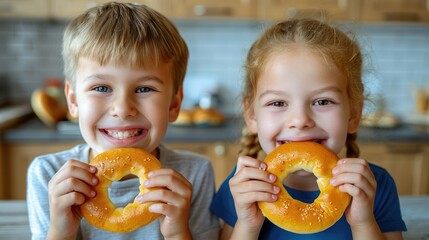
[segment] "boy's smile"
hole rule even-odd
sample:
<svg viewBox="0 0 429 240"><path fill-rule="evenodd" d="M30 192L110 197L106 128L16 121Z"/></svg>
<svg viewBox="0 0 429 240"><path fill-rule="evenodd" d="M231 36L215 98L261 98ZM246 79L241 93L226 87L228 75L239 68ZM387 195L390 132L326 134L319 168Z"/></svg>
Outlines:
<svg viewBox="0 0 429 240"><path fill-rule="evenodd" d="M119 147L125 147L134 145L136 143L142 139L146 136L148 131L147 129L137 128L134 128L130 129L101 129L99 130L105 137L109 142Z"/></svg>
<svg viewBox="0 0 429 240"><path fill-rule="evenodd" d="M66 86L66 94L68 99L70 112L73 116L79 118L81 132L86 142L93 147L94 154L110 149L121 147L135 147L144 149L152 153L161 142L169 122L176 120L182 98L181 88L177 93L173 93L173 82L171 74L171 64L161 62L155 66L150 64L144 68L132 68L125 64L117 64L109 63L101 66L98 62L85 58L80 58L78 68L75 89L71 89L70 85Z"/></svg>
<svg viewBox="0 0 429 240"><path fill-rule="evenodd" d="M143 134L144 130L143 129L139 129L121 130L105 129L101 129L99 130L105 133L111 137L117 139L124 139L133 137L140 136Z"/></svg>

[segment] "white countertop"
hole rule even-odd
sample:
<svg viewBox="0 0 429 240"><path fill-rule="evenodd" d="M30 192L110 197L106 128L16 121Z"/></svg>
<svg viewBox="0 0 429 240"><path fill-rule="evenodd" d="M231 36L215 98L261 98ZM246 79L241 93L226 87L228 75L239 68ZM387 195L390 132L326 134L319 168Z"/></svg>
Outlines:
<svg viewBox="0 0 429 240"><path fill-rule="evenodd" d="M412 196L401 196L400 198L401 210L403 219L407 226L408 231L403 233L405 240L429 240L429 196L414 197Z"/></svg>
<svg viewBox="0 0 429 240"><path fill-rule="evenodd" d="M429 240L429 195L424 196L401 196L400 199L402 215L409 231L403 233L404 239L407 240ZM25 200L16 200L8 201L2 200L0 203L0 239L30 239L30 230L28 225L27 208Z"/></svg>

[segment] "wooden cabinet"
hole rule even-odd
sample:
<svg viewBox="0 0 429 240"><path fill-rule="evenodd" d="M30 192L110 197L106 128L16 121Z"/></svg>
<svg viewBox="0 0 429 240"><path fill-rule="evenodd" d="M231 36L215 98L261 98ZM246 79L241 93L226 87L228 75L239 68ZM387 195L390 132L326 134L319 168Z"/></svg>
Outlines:
<svg viewBox="0 0 429 240"><path fill-rule="evenodd" d="M29 165L34 158L41 155L57 152L72 148L74 146L82 142L68 141L66 142L44 142L14 143L3 145L3 153L4 159L1 165L4 174L0 180L0 183L3 183L3 190L0 186L0 194L0 199L25 199L26 193L26 172ZM238 145L233 142L188 142L184 143L167 143L166 145L172 148L177 149L189 150L203 155L210 159L215 173L215 179L217 189L234 167L238 156Z"/></svg>
<svg viewBox="0 0 429 240"><path fill-rule="evenodd" d="M359 142L361 153L361 157L388 170L395 180L400 195L420 195L429 194L429 144L422 143L402 142ZM31 161L37 156L60 151L68 149L80 143L79 141L50 142L48 143L41 142L18 143L3 144L0 149L3 151L3 159L1 163L2 178L0 180L4 187L0 186L0 199L24 199L26 190L26 171ZM187 150L204 155L211 161L214 170L216 189L220 186L235 166L238 156L239 146L238 142L221 141L217 142L169 142L165 143L169 148Z"/></svg>
<svg viewBox="0 0 429 240"><path fill-rule="evenodd" d="M0 199L4 199L6 196L6 184L5 180L7 180L2 176L5 176L6 172L5 162L6 164L6 162L4 158L4 146L3 142L0 141ZM0 133L1 135L1 130Z"/></svg>
<svg viewBox="0 0 429 240"><path fill-rule="evenodd" d="M204 19L267 20L277 20L281 19L309 17L334 21L389 22L404 22L408 21L419 22L429 22L429 0L358 0L276 0L137 0L132 2L143 3L157 10L172 19ZM0 5L0 17L69 19L76 16L91 7L109 1L106 0L1 0ZM117 0L118 2L131 2L126 0Z"/></svg>
<svg viewBox="0 0 429 240"><path fill-rule="evenodd" d="M211 161L214 170L215 178L216 189L220 188L219 187L231 172L237 162L239 147L238 143L234 142L207 142L206 143L196 142L167 143L166 145L174 149L178 149L187 150L204 155Z"/></svg>
<svg viewBox="0 0 429 240"><path fill-rule="evenodd" d="M323 20L327 19L333 21L355 20L358 16L358 7L359 1L349 0L328 0L324 1L316 0L258 0L258 15L260 19L267 20L273 20L295 18L302 18L309 17Z"/></svg>
<svg viewBox="0 0 429 240"><path fill-rule="evenodd" d="M101 4L110 1L104 0L51 0L50 11L50 16L54 18L66 19L71 18L83 13L86 10L90 8ZM125 2L142 3L147 5L168 16L171 9L170 5L172 0L141 0L131 1L123 0L119 0L115 2Z"/></svg>
<svg viewBox="0 0 429 240"><path fill-rule="evenodd" d="M397 0L393 1L389 0L361 0L361 6L360 21L367 22L410 22L425 22L429 21L429 0Z"/></svg>
<svg viewBox="0 0 429 240"><path fill-rule="evenodd" d="M234 19L256 19L256 0L215 0L217 1L209 0L174 0L174 7L175 11L170 13L170 17L177 18L185 18L189 19L202 18L211 18Z"/></svg>
<svg viewBox="0 0 429 240"><path fill-rule="evenodd" d="M46 154L62 151L73 147L81 142L31 142L27 143L20 143L4 144L4 158L3 162L5 170L3 178L5 183L4 192L4 199L25 199L26 193L26 174L28 166L35 157Z"/></svg>
<svg viewBox="0 0 429 240"><path fill-rule="evenodd" d="M428 175L429 167L429 145L422 143L388 142L372 142L368 143L359 143L361 150L361 157L388 170L395 180L398 189L399 195L418 195L429 194L429 179Z"/></svg>
<svg viewBox="0 0 429 240"><path fill-rule="evenodd" d="M48 18L48 11L49 7L48 0L0 0L0 17L26 18Z"/></svg>

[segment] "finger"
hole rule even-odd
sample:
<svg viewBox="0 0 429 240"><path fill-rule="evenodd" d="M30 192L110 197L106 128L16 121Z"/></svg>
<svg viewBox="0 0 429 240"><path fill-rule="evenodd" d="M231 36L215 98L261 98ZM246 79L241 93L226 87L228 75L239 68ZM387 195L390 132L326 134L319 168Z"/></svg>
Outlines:
<svg viewBox="0 0 429 240"><path fill-rule="evenodd" d="M246 156L240 156L238 159L237 163L236 174L244 168L249 167L254 168L258 168L262 170L266 170L267 167L265 163L253 158Z"/></svg>
<svg viewBox="0 0 429 240"><path fill-rule="evenodd" d="M164 168L166 169L161 169L153 171L152 171L148 173L149 179L150 184L148 185L152 187L156 186L161 187L161 186L165 186L165 184L169 185L170 184L164 182L173 182L181 185L185 187L186 188L192 188L192 185L183 175L176 171L172 169L168 169ZM162 179L166 179L166 181L162 181Z"/></svg>
<svg viewBox="0 0 429 240"><path fill-rule="evenodd" d="M366 200L373 199L373 197L372 195L368 195L363 189L356 186L352 184L345 184L339 186L340 191L348 193L354 199L364 199Z"/></svg>
<svg viewBox="0 0 429 240"><path fill-rule="evenodd" d="M149 206L149 211L153 213L156 213L173 218L180 216L182 211L178 208L175 206L169 204L159 203L154 203Z"/></svg>
<svg viewBox="0 0 429 240"><path fill-rule="evenodd" d="M333 185L342 187L344 185L350 185L355 187L362 191L364 194L370 197L374 196L375 190L375 186L374 186L369 182L367 178L360 174L354 173L345 173L340 175L339 175L332 179ZM356 190L352 190L354 191L349 193L351 194L355 194ZM341 187L340 190L342 189Z"/></svg>
<svg viewBox="0 0 429 240"><path fill-rule="evenodd" d="M262 192L274 194L278 194L280 192L280 188L270 183L268 183L261 181L247 181L239 184L233 185L231 187L231 191L238 193L255 192Z"/></svg>
<svg viewBox="0 0 429 240"><path fill-rule="evenodd" d="M376 186L376 182L375 177L371 170L369 165L368 162L362 159L341 159L338 164L333 170L333 175L335 176L346 173L355 173L360 174L365 177L372 187L375 188Z"/></svg>
<svg viewBox="0 0 429 240"><path fill-rule="evenodd" d="M76 192L84 195L88 197L93 197L97 194L93 187L82 181L76 178L68 178L54 186L51 187L51 191L53 196L57 196L57 197L68 194L69 193Z"/></svg>
<svg viewBox="0 0 429 240"><path fill-rule="evenodd" d="M153 202L164 203L181 208L186 207L184 206L189 206L190 202L190 198L186 198L175 192L170 191L165 189L161 189L153 191L144 194L137 197L137 200L141 203Z"/></svg>
<svg viewBox="0 0 429 240"><path fill-rule="evenodd" d="M252 204L258 202L272 202L276 201L278 197L277 194L273 194L264 192L245 192L247 193L234 194L234 201L238 204L247 204L245 205Z"/></svg>
<svg viewBox="0 0 429 240"><path fill-rule="evenodd" d="M263 181L271 183L275 182L277 178L275 175L260 169L251 167L244 167L238 172L230 179L230 186L233 185L243 182L251 180L256 180Z"/></svg>
<svg viewBox="0 0 429 240"><path fill-rule="evenodd" d="M57 184L60 182L64 181L66 179L71 177L80 179L88 184L93 185L97 185L98 181L97 177L93 174L97 171L95 167L85 163L75 160L70 160L66 162L66 163L53 177L50 182L50 184Z"/></svg>
<svg viewBox="0 0 429 240"><path fill-rule="evenodd" d="M71 206L84 204L85 200L85 196L83 194L76 192L70 192L70 193L53 198L50 198L50 206L51 206L57 210L59 210L63 212Z"/></svg>
<svg viewBox="0 0 429 240"><path fill-rule="evenodd" d="M169 176L152 178L147 180L143 183L145 187L149 188L153 188L157 187L166 189L170 191L175 192L182 196L190 198L192 194L192 186L191 186L180 181L175 178L174 176L168 175Z"/></svg>

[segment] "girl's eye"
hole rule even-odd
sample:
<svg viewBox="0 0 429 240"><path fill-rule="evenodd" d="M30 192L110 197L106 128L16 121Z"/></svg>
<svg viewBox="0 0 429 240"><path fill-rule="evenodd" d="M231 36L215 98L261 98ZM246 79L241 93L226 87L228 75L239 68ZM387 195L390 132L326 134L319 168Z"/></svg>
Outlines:
<svg viewBox="0 0 429 240"><path fill-rule="evenodd" d="M149 92L154 91L152 88L146 87L139 87L141 88L137 88L136 92L139 93Z"/></svg>
<svg viewBox="0 0 429 240"><path fill-rule="evenodd" d="M105 86L98 86L93 88L94 91L103 92L109 92L113 91L109 88Z"/></svg>
<svg viewBox="0 0 429 240"><path fill-rule="evenodd" d="M325 99L322 99L315 101L314 105L318 105L322 106L323 105L327 105L332 103L332 101Z"/></svg>
<svg viewBox="0 0 429 240"><path fill-rule="evenodd" d="M282 107L287 106L285 102L275 101L277 102L273 102L269 104L269 106L280 107Z"/></svg>

